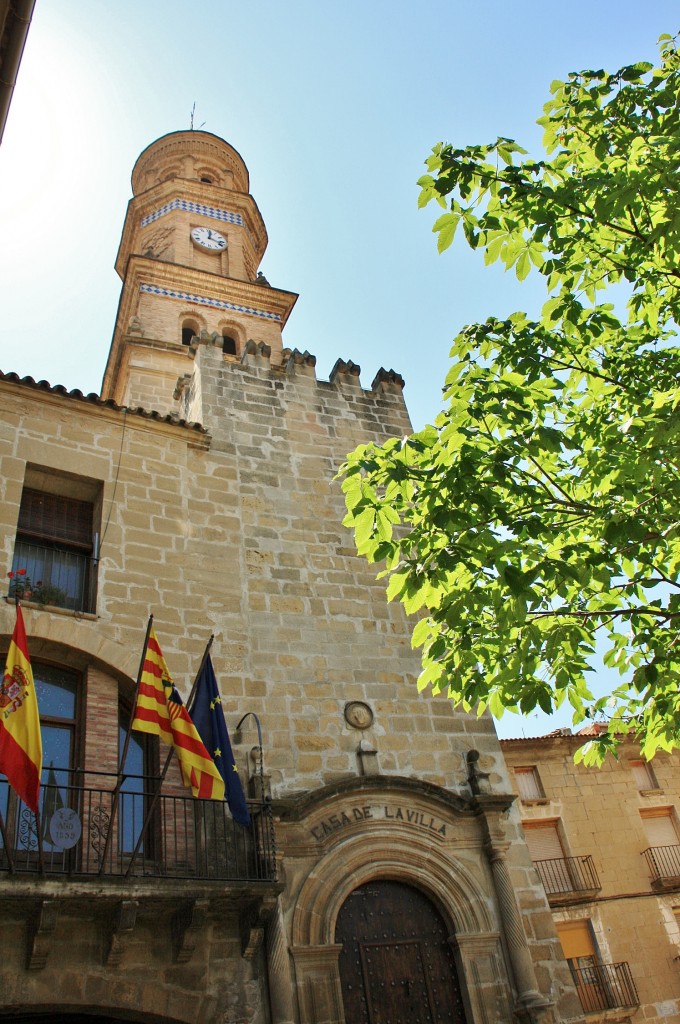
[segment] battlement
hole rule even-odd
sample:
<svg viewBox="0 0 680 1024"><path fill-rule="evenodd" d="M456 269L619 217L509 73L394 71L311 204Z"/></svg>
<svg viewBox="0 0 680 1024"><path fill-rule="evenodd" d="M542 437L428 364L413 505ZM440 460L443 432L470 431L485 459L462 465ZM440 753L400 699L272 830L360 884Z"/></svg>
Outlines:
<svg viewBox="0 0 680 1024"><path fill-rule="evenodd" d="M233 419L241 412L250 419L255 402L260 424L269 419L269 428L280 429L282 422L289 424L292 416L304 429L304 423L312 424L330 438L342 438L343 449L339 454L343 457L351 447L362 441L402 435L412 430L403 395L404 379L393 370L379 369L368 391L361 386L359 365L350 360L337 359L328 381L316 379L316 356L296 349L283 349L281 363L273 363L271 347L263 342L248 341L240 358L224 356L220 347L220 337L193 338L189 351L194 360L192 371L177 377L173 394L176 404L173 411L183 418L203 424L214 437L233 428Z"/></svg>

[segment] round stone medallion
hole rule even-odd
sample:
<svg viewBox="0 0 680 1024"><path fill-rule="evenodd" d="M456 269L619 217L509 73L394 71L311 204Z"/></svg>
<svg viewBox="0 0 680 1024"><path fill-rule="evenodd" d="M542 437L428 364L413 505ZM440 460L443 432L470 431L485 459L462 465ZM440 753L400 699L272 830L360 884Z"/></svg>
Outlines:
<svg viewBox="0 0 680 1024"><path fill-rule="evenodd" d="M354 728L361 730L365 730L373 724L374 716L373 711L367 703L360 701L352 701L345 704L344 716L347 723Z"/></svg>

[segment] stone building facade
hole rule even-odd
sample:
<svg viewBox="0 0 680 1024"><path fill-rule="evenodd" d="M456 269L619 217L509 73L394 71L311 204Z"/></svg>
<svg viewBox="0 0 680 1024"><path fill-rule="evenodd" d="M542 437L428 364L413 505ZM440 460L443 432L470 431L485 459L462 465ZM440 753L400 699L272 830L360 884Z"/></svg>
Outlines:
<svg viewBox="0 0 680 1024"><path fill-rule="evenodd" d="M8 837L0 852L0 1015L17 1020L180 1022L207 1024L358 1024L362 1021L491 1023L581 1020L581 1006L524 840L510 782L492 722L416 692L418 661L400 605L387 605L382 585L354 554L335 474L346 453L359 442L403 434L410 428L399 374L382 369L366 391L354 362L338 360L328 381L316 380L314 356L284 346L282 332L297 296L269 284L258 270L268 237L239 154L225 142L203 131L173 133L156 141L139 157L116 265L124 284L100 397L5 373L0 376L0 529L7 567L26 568L32 583L22 602L41 704L46 755L40 823L1 786L0 802ZM170 670L185 698L209 638L237 767L251 800L252 829L233 824L222 806L186 796L173 765L159 792L163 751L134 735L122 790L115 796L118 766L149 612ZM0 606L0 632L7 647L15 619L12 600ZM71 822L68 843L52 829L55 816Z"/></svg>
<svg viewBox="0 0 680 1024"><path fill-rule="evenodd" d="M677 755L658 754L650 764L640 759L639 747L624 740L618 759L609 758L599 771L574 763L574 753L600 726L592 726L573 736L568 728L540 738L500 741L519 801L526 840L553 912L556 927L587 1016L618 1017L632 1013L637 1004L634 1020L679 1022L680 1018L680 768Z"/></svg>

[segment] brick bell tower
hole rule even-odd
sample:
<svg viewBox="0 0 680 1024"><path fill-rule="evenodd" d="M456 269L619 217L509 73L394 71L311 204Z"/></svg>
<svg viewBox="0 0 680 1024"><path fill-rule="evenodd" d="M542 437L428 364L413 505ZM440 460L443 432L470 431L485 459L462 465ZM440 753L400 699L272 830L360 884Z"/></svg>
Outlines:
<svg viewBox="0 0 680 1024"><path fill-rule="evenodd" d="M263 218L249 190L248 168L236 150L223 140L208 132L188 130L167 134L149 145L137 160L132 173L132 191L115 266L124 283L102 386L102 397L130 407L142 407L164 413L176 411L176 382L191 373L196 338L221 346L224 356L239 358L249 340L269 347L273 364L280 363L282 347L281 333L298 295L271 287L258 270L268 242Z"/></svg>

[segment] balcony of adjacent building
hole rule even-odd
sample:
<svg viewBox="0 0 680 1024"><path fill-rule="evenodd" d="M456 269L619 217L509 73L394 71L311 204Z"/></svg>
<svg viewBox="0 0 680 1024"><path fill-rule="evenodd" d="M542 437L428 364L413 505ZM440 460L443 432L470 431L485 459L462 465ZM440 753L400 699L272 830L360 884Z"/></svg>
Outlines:
<svg viewBox="0 0 680 1024"><path fill-rule="evenodd" d="M670 891L680 888L680 845L652 846L643 851L650 875L652 888L658 891Z"/></svg>
<svg viewBox="0 0 680 1024"><path fill-rule="evenodd" d="M29 947L27 961L39 966L46 939L53 933L55 914L79 915L96 906L110 946L118 948L139 914L171 915L171 943L175 960L189 959L191 930L207 910L238 916L243 955L251 955L262 934L262 922L274 904L281 887L276 878L275 842L271 809L268 801L249 801L250 825L244 826L233 821L226 802L158 793L158 779L127 775L117 791L118 775L51 768L47 782L42 784L37 816L20 801L4 780L0 784L2 823L0 850L0 895L11 898L12 914L20 912L26 920Z"/></svg>
<svg viewBox="0 0 680 1024"><path fill-rule="evenodd" d="M608 1011L633 1011L640 1005L638 994L629 966L627 962L605 964L597 963L592 957L581 957L568 961L574 982L584 1013L598 1016L606 1020L620 1019L618 1015L613 1015Z"/></svg>
<svg viewBox="0 0 680 1024"><path fill-rule="evenodd" d="M550 906L556 906L576 903L591 899L601 891L601 885L590 854L585 856L565 857L537 860L534 863L546 893Z"/></svg>

